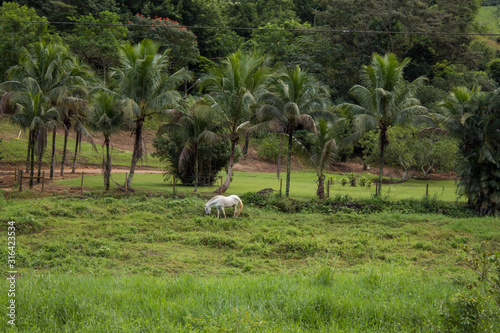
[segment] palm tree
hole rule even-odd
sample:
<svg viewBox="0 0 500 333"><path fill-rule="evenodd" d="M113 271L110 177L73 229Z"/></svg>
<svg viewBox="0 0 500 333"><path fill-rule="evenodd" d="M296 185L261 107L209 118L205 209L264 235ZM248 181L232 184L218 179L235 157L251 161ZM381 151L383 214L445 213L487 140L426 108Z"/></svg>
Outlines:
<svg viewBox="0 0 500 333"><path fill-rule="evenodd" d="M25 78L31 78L37 82L44 99L48 99L50 108L60 105L61 101L68 96L69 87L77 87L85 84L85 79L81 72L72 70L74 62L67 48L60 44L49 44L42 42L32 44L21 50L19 64L10 68L7 72L7 81L1 85L11 91L23 91L22 82ZM55 157L55 140L57 123L53 121L51 127L53 131L52 139L52 153L50 167L50 178L53 179L53 172Z"/></svg>
<svg viewBox="0 0 500 333"><path fill-rule="evenodd" d="M264 104L258 111L258 117L262 123L256 127L282 130L288 137L287 171L286 186L286 196L289 197L290 186L291 162L293 139L293 134L298 124L313 129L314 127L314 121L311 115L315 113L324 114L324 110L327 102L326 98L327 94L327 90L317 82L314 77L296 66L294 69L283 70L272 85L269 92L264 95L262 99Z"/></svg>
<svg viewBox="0 0 500 333"><path fill-rule="evenodd" d="M11 121L19 125L23 128L29 130L28 150L30 151L30 189L33 185L34 165L35 145L40 132L45 131L47 124L58 117L57 110L53 107L49 107L50 103L49 99L45 97L36 80L30 78L26 78L21 82L23 89L13 94L11 98L11 102L16 105L17 112L10 117ZM39 156L39 161L41 160L41 156Z"/></svg>
<svg viewBox="0 0 500 333"><path fill-rule="evenodd" d="M227 170L227 177L219 193L224 193L229 187L232 175L234 163L235 149L240 139L241 132L248 126L252 111L251 108L256 102L256 97L264 88L267 81L267 58L259 53L247 54L238 51L227 58L223 65L219 68L210 72L201 78L200 86L200 90L207 89L213 98L212 107L220 112L222 119L222 126L226 128L228 132L231 144L231 148L229 164Z"/></svg>
<svg viewBox="0 0 500 333"><path fill-rule="evenodd" d="M172 122L163 124L158 133L182 132L187 139L183 147L179 160L178 170L182 171L190 159L188 158L194 154L195 159L194 170L195 176L194 193L197 189L199 180L199 171L200 163L199 148L202 143L210 143L217 139L217 134L213 131L216 127L216 115L211 107L202 100L197 99L190 97L180 103L179 108L170 111Z"/></svg>
<svg viewBox="0 0 500 333"><path fill-rule="evenodd" d="M379 194L381 192L384 158L384 149L389 143L387 132L390 127L397 124L404 124L414 119L415 115L425 114L427 111L414 96L416 88L425 80L421 77L410 83L403 79L403 70L410 60L406 59L399 62L394 54L390 53L383 56L375 53L372 58L371 65L362 67L362 74L364 86L360 85L353 86L350 91L359 104L344 103L338 106L354 116L355 132L351 139L356 139L368 131L378 129L380 150L379 161Z"/></svg>
<svg viewBox="0 0 500 333"><path fill-rule="evenodd" d="M307 154L311 165L316 169L318 180L318 185L317 194L320 199L324 199L324 178L325 180L324 171L327 169L333 164L337 149L336 141L334 138L334 132L331 123L324 119L320 119L316 125L315 131L309 135Z"/></svg>
<svg viewBox="0 0 500 333"><path fill-rule="evenodd" d="M87 121L90 128L94 131L102 133L104 137L104 145L106 148L106 157L104 163L104 185L106 190L109 190L110 185L111 171L112 163L111 163L110 140L111 135L121 130L123 130L128 123L130 116L127 111L126 104L123 100L119 98L116 93L99 91L92 96L90 105L87 111Z"/></svg>

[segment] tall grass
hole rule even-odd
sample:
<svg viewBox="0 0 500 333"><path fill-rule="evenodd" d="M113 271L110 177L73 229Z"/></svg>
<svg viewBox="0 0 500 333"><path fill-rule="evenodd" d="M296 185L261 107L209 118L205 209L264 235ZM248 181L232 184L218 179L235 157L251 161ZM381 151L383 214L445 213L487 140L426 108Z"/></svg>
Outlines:
<svg viewBox="0 0 500 333"><path fill-rule="evenodd" d="M42 274L31 272L20 278L16 300L19 305L17 326L20 331L41 332L216 332L224 331L245 332L405 332L427 331L433 325L439 325L438 311L440 302L458 289L452 281L441 276L430 276L426 272L390 265L374 266L368 263L357 270L355 274L344 272L335 273L328 284L319 282L313 271L293 276L283 274L254 277L198 278L188 275L169 277L128 276L123 277L62 274ZM6 302L6 295L2 292L2 304ZM8 327L3 320L1 326L4 330Z"/></svg>

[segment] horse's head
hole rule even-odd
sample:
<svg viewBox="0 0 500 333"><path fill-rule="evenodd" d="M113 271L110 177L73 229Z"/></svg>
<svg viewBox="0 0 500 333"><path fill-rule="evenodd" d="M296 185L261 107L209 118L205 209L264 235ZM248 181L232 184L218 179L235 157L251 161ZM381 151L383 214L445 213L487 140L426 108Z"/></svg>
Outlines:
<svg viewBox="0 0 500 333"><path fill-rule="evenodd" d="M211 207L210 207L206 205L205 206L205 211L206 215L210 215L211 211Z"/></svg>

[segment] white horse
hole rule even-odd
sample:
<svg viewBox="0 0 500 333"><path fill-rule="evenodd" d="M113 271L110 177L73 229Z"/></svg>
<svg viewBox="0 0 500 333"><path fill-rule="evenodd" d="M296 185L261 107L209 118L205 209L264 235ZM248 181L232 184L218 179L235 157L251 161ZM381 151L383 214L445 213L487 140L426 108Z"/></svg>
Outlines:
<svg viewBox="0 0 500 333"><path fill-rule="evenodd" d="M227 197L220 195L218 195L209 200L205 205L205 213L210 216L211 211L211 207L214 206L217 208L217 218L219 218L219 209L221 209L225 219L226 217L224 208L234 206L234 217L239 216L243 208L243 204L241 200L238 196L234 195ZM239 211L237 211L237 206L240 205Z"/></svg>

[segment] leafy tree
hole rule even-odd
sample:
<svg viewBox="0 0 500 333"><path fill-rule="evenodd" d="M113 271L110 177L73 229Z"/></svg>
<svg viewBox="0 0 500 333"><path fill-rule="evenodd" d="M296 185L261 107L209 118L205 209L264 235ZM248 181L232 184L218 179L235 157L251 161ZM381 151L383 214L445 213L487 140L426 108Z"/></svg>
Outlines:
<svg viewBox="0 0 500 333"><path fill-rule="evenodd" d="M27 47L30 44L40 40L51 41L58 41L61 39L56 35L51 35L48 20L44 17L38 16L35 10L18 4L13 2L3 2L0 8L0 15L5 22L1 22L2 32L0 35L0 51L2 55L2 61L0 65L0 73L5 73L8 68L18 63L18 57L23 47ZM47 22L46 24L43 23L31 24L23 22L13 22L15 21L28 21Z"/></svg>
<svg viewBox="0 0 500 333"><path fill-rule="evenodd" d="M123 43L128 33L128 29L123 26L116 26L121 23L118 14L107 11L102 11L95 17L91 14L72 18L73 21L86 24L76 26L71 33L64 36L65 41L69 44L71 51L77 55L98 72L106 79L108 68L119 61L118 46Z"/></svg>
<svg viewBox="0 0 500 333"><path fill-rule="evenodd" d="M400 63L394 54L390 53L383 56L374 53L371 65L362 67L364 86L356 85L350 90L359 104L345 103L340 106L355 117L355 123L356 131L352 138L356 138L370 130L377 130L379 134L380 153L379 158L379 184L381 193L385 148L389 144L388 129L397 124L408 124L415 115L425 113L426 109L420 105L418 100L414 96L415 90L422 81L422 77L410 83L403 79L403 69L408 64L409 58Z"/></svg>
<svg viewBox="0 0 500 333"><path fill-rule="evenodd" d="M182 101L177 109L170 111L171 117L171 121L163 125L159 130L159 134L166 133L179 132L186 139L179 157L178 169L181 173L190 161L191 154L195 156L194 161L194 176L195 174L194 190L196 193L198 185L200 170L200 156L199 147L204 143L209 144L217 139L217 135L214 131L217 125L215 121L213 109L201 100L191 98Z"/></svg>
<svg viewBox="0 0 500 333"><path fill-rule="evenodd" d="M258 117L262 121L261 127L275 128L277 127L283 130L288 136L287 172L286 185L286 196L289 197L290 183L292 146L295 128L299 125L312 128L315 125L310 113L317 111L323 111L326 104L326 90L309 74L297 66L293 69L283 70L277 77L270 88L270 91L263 96L262 100L264 104L259 110Z"/></svg>
<svg viewBox="0 0 500 333"><path fill-rule="evenodd" d="M129 23L140 25L130 30L130 38L134 43L138 43L144 39L149 39L155 42L163 53L166 49L169 55L169 59L176 70L187 66L196 63L199 52L195 35L185 27L181 25L176 21L166 18L157 17L153 19L147 16L136 14Z"/></svg>
<svg viewBox="0 0 500 333"><path fill-rule="evenodd" d="M102 133L104 137L104 145L106 148L106 157L104 163L104 182L105 190L109 190L110 185L111 171L112 166L110 148L110 138L112 134L124 129L128 123L130 115L127 112L127 108L124 100L120 98L117 94L110 92L99 91L92 96L90 105L86 112L88 125L94 131Z"/></svg>
<svg viewBox="0 0 500 333"><path fill-rule="evenodd" d="M203 76L200 83L200 90L207 89L213 97L213 102L211 106L218 111L221 116L221 125L228 133L231 143L231 154L226 178L220 193L224 193L229 187L231 181L233 166L235 162L236 146L239 141L242 130L248 125L252 112L251 108L256 102L255 98L264 88L267 80L266 57L259 54L246 54L239 51L228 57L220 67Z"/></svg>
<svg viewBox="0 0 500 333"><path fill-rule="evenodd" d="M118 86L119 95L129 98L133 114L133 121L135 124L135 139L130 172L127 181L129 189L132 182L136 165L142 154L142 130L144 122L147 118L177 104L181 97L179 93L176 89L181 83L192 78L186 70L182 69L168 76L169 63L166 51L162 53L157 53L159 46L150 40L144 40L134 46L127 45L120 47L120 66L113 74Z"/></svg>
<svg viewBox="0 0 500 333"><path fill-rule="evenodd" d="M500 175L497 170L500 163L500 105L500 91L488 92L483 92L478 89L469 89L462 87L456 87L441 105L446 117L443 123L446 129L459 139L459 148L462 158L458 168L458 175L460 179L458 187L459 194L467 196L469 204L482 215L494 215L500 211Z"/></svg>

